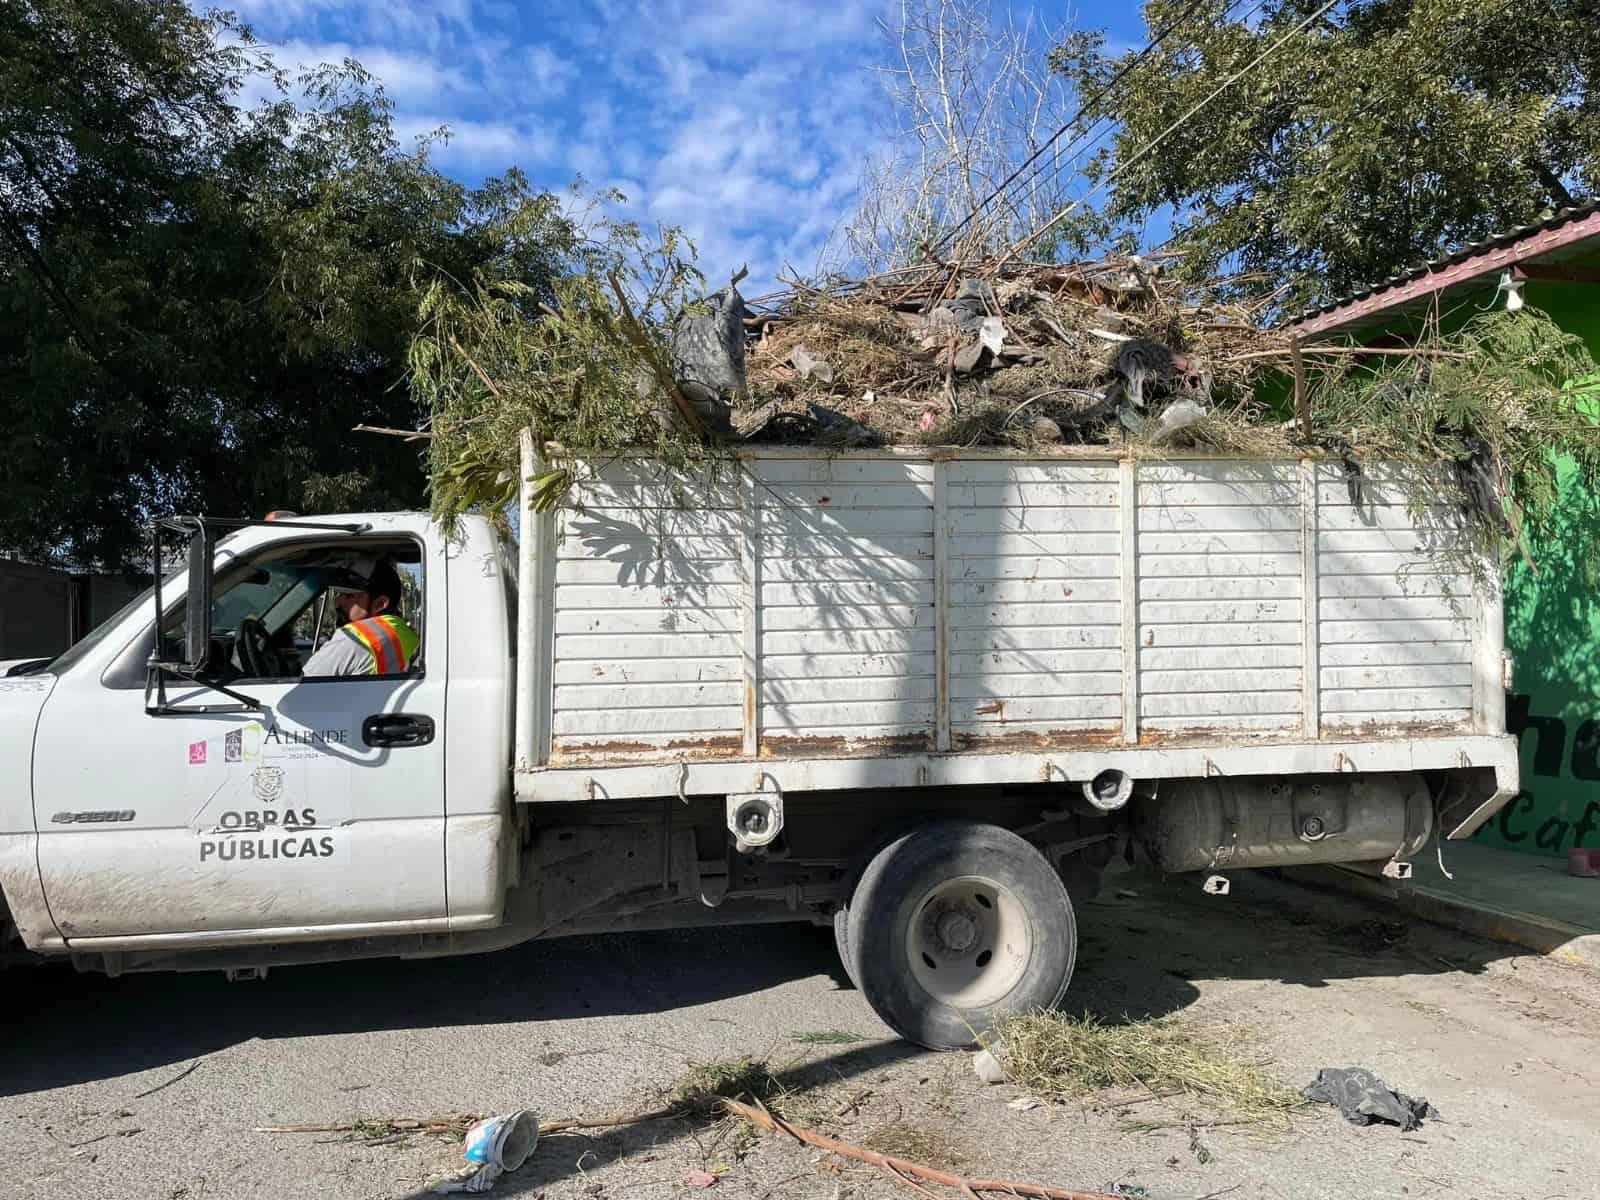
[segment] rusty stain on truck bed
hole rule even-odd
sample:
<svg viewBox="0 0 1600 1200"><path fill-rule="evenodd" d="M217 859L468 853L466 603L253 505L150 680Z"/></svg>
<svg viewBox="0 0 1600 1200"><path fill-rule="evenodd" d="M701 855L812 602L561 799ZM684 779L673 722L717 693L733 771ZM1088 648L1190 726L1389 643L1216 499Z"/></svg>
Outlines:
<svg viewBox="0 0 1600 1200"><path fill-rule="evenodd" d="M953 750L989 753L1019 751L1043 751L1121 746L1121 729L1119 725L1102 729L1076 729L1033 731L1010 731L992 734L960 733L952 735Z"/></svg>
<svg viewBox="0 0 1600 1200"><path fill-rule="evenodd" d="M719 735L707 738L686 738L663 743L628 741L586 741L573 743L557 739L552 750L551 765L600 765L620 759L636 759L641 757L711 759L736 758L744 752L742 735Z"/></svg>
<svg viewBox="0 0 1600 1200"><path fill-rule="evenodd" d="M1407 723L1378 721L1324 728L1318 738L1308 740L1299 724L1269 729L1222 728L1201 726L1164 730L1141 730L1137 744L1141 747L1161 747L1274 743L1317 744L1335 745L1348 741L1380 740L1392 737L1458 736L1470 726L1470 717L1457 722L1424 721Z"/></svg>
<svg viewBox="0 0 1600 1200"><path fill-rule="evenodd" d="M1370 721L1359 724L1339 725L1330 728L1324 727L1320 740L1327 742L1345 740L1370 740L1396 736L1417 737L1458 735L1469 730L1472 722L1469 714L1456 721L1420 721L1414 722Z"/></svg>
<svg viewBox="0 0 1600 1200"><path fill-rule="evenodd" d="M1255 729L1232 727L1213 727L1201 726L1156 730L1140 729L1137 744L1142 747L1180 746L1202 744L1226 746L1244 743L1257 743L1265 741L1286 742L1302 742L1306 741L1301 724L1287 725L1276 728Z"/></svg>
<svg viewBox="0 0 1600 1200"><path fill-rule="evenodd" d="M761 739L760 756L766 758L791 756L806 757L859 757L879 754L926 753L934 749L934 736L930 733L874 737L826 736L765 736Z"/></svg>

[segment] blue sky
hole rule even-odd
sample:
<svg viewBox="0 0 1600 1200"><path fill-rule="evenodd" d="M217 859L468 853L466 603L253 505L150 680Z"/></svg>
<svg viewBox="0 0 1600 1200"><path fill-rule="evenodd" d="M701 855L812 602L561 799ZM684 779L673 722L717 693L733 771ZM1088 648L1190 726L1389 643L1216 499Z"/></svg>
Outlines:
<svg viewBox="0 0 1600 1200"><path fill-rule="evenodd" d="M448 124L453 138L434 155L441 168L469 183L517 164L539 185L558 189L578 177L625 192L633 219L683 226L699 246L701 267L713 279L746 262L759 289L786 263L810 273L854 203L862 162L889 140L891 125L878 67L892 50L877 22L896 18L899 0L663 0L634 4L597 0L577 4L507 3L500 0L233 0L232 5L288 68L354 56L384 82L405 139ZM1137 4L1126 0L1088 0L1077 7L1051 0L1010 10L1011 20L1106 28L1113 45L1142 43L1144 31Z"/></svg>

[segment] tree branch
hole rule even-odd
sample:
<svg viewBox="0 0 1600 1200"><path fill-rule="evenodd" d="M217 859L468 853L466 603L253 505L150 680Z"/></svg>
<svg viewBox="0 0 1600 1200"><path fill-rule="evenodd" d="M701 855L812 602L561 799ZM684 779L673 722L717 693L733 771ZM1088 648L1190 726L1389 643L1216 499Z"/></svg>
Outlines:
<svg viewBox="0 0 1600 1200"><path fill-rule="evenodd" d="M1552 168L1542 160L1535 159L1530 161L1536 173L1549 192L1551 198L1559 208L1566 208L1575 206L1577 202L1562 182L1560 178Z"/></svg>
<svg viewBox="0 0 1600 1200"><path fill-rule="evenodd" d="M1035 1200L1115 1200L1109 1194L1097 1191L1089 1192L1011 1180L964 1177L833 1139L792 1123L770 1112L764 1105L751 1106L729 1098L720 1101L724 1109L770 1132L780 1132L816 1148L874 1166L900 1182L907 1182L907 1177L958 1190L967 1197L984 1192L1002 1193L1014 1197L1031 1197ZM928 1192L917 1184L910 1184L925 1196Z"/></svg>

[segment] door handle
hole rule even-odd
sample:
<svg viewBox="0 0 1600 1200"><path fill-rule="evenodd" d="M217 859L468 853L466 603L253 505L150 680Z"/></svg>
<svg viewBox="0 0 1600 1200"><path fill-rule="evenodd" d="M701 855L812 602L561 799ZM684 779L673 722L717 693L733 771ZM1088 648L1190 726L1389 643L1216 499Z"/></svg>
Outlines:
<svg viewBox="0 0 1600 1200"><path fill-rule="evenodd" d="M362 723L362 735L364 743L370 747L407 747L427 745L433 741L435 734L435 723L430 716L398 713L394 714L375 714L367 717Z"/></svg>

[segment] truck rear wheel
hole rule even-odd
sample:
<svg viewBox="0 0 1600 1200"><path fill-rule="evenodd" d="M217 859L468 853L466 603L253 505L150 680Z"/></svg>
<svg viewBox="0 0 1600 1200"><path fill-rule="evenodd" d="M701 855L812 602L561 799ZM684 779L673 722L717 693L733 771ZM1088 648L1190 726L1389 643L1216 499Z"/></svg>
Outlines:
<svg viewBox="0 0 1600 1200"><path fill-rule="evenodd" d="M835 910L833 917L833 930L836 947L841 964L852 985L860 990L860 982L850 946L850 910L847 904L841 903Z"/></svg>
<svg viewBox="0 0 1600 1200"><path fill-rule="evenodd" d="M843 949L867 1001L887 1024L907 1039L938 1050L970 1046L1004 1013L1054 1007L1065 993L1075 962L1076 933L1073 909L1061 880L1045 858L1023 838L996 826L964 821L940 821L915 829L887 845L870 862L851 896Z"/></svg>

